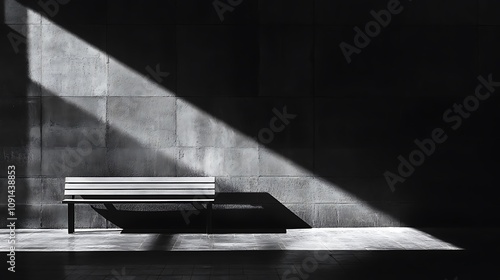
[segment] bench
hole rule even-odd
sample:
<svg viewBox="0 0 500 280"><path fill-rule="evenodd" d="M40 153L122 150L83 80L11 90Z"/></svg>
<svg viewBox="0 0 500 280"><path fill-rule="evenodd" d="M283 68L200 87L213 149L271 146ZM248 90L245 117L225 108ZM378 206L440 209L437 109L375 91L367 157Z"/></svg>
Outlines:
<svg viewBox="0 0 500 280"><path fill-rule="evenodd" d="M74 222L75 217L74 204L101 204L148 203L193 203L206 203L207 217L207 233L211 233L211 226L212 204L215 199L215 177L66 177L65 184L64 199L62 202L68 204L68 233L74 233L75 229Z"/></svg>

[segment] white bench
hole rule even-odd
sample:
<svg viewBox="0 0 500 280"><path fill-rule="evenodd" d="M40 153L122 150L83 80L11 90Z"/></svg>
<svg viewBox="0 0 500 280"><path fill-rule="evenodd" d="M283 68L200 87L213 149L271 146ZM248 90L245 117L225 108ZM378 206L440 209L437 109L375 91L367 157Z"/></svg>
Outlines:
<svg viewBox="0 0 500 280"><path fill-rule="evenodd" d="M65 184L65 198L62 202L68 204L68 233L74 233L75 228L74 223L75 216L74 209L74 205L78 203L82 204L145 203L206 203L207 215L207 233L211 233L211 224L212 204L215 199L215 177L66 177Z"/></svg>

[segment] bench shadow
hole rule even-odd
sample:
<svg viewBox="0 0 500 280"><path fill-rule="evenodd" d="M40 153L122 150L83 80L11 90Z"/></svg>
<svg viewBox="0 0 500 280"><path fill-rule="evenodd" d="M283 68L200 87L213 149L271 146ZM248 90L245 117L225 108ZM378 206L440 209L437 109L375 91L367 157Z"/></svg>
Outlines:
<svg viewBox="0 0 500 280"><path fill-rule="evenodd" d="M232 193L218 193L213 205L212 222L212 233L286 233L286 229L297 228L310 228L312 227L292 212L271 195L265 192L255 193L236 192ZM160 211L120 210L107 204L105 208L99 208L93 205L94 210L110 222L123 229L122 233L206 233L207 212L203 209L197 210L199 206L195 207L184 206L179 215L179 208Z"/></svg>

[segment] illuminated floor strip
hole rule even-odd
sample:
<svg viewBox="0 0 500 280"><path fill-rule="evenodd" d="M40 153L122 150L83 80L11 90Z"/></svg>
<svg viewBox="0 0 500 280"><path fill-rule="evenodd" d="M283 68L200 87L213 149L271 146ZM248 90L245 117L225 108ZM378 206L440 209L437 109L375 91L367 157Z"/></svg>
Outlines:
<svg viewBox="0 0 500 280"><path fill-rule="evenodd" d="M400 227L398 228L326 228L304 229L292 229L283 234L169 234L147 233L130 233L122 234L120 230L101 229L91 230L79 230L74 234L67 234L66 229L21 229L16 231L16 251L36 251L40 252L49 251L83 251L205 251L288 250L429 250L459 250L463 249L452 244L445 242L417 229ZM8 242L1 242L0 251L7 251ZM7 230L2 230L0 233L8 235Z"/></svg>

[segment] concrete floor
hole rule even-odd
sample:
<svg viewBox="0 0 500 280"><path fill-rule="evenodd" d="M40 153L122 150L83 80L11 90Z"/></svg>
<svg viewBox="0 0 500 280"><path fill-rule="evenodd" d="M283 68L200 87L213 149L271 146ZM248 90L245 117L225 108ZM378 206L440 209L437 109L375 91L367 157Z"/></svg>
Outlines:
<svg viewBox="0 0 500 280"><path fill-rule="evenodd" d="M461 248L440 240L425 232L410 228L403 228L333 228L291 229L285 234L188 234L128 233L122 235L121 230L79 230L74 234L68 234L65 229L30 229L18 230L16 236L16 245L17 251L35 251L39 252L50 251L68 251L72 252L89 251L193 251L262 250L453 250ZM9 244L5 242L0 245L0 250L5 251ZM8 234L6 229L0 232Z"/></svg>
<svg viewBox="0 0 500 280"><path fill-rule="evenodd" d="M71 236L64 230L50 229L16 230L16 273L11 273L5 268L0 271L0 279L49 279L53 280L92 279L191 279L294 279L437 279L441 280L490 279L495 274L500 252L497 240L500 230L452 229L430 229L420 230L409 228L324 228L314 229L289 230L283 234L194 234L122 233L118 230L80 230ZM2 239L0 251L7 251L7 238ZM1 229L2 236L7 237L9 232Z"/></svg>

